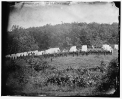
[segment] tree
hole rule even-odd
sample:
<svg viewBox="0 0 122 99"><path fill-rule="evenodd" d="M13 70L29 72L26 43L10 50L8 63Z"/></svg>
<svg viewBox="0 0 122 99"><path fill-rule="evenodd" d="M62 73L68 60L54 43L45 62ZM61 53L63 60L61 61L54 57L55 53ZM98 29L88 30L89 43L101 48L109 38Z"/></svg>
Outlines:
<svg viewBox="0 0 122 99"><path fill-rule="evenodd" d="M99 38L101 37L97 37L91 42L91 46L92 45L98 48L102 47L102 45L106 42L104 41L103 41Z"/></svg>
<svg viewBox="0 0 122 99"><path fill-rule="evenodd" d="M65 24L49 25L50 24L40 27L33 27L25 29L21 28L18 27L20 26L13 26L13 30L9 33L8 40L8 52L11 53L19 52L23 51L34 50L36 49L43 50L47 49L51 47L59 47L63 49L63 48L70 47L73 45L76 45L77 47L83 45L93 45L99 47L104 43L112 44L119 43L119 31L118 24L116 23L111 24L113 25L107 24L89 23L90 24L84 23L63 23Z"/></svg>
<svg viewBox="0 0 122 99"><path fill-rule="evenodd" d="M81 48L82 44L82 40L81 42L80 38L76 37L76 39L75 46L76 44L77 48Z"/></svg>

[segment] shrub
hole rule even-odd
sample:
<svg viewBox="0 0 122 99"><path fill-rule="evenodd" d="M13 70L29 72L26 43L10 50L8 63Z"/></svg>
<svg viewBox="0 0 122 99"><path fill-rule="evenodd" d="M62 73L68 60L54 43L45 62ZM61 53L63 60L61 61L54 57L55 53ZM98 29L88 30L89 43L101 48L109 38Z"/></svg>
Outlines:
<svg viewBox="0 0 122 99"><path fill-rule="evenodd" d="M102 60L100 64L100 70L102 73L106 71L107 68L105 62Z"/></svg>
<svg viewBox="0 0 122 99"><path fill-rule="evenodd" d="M118 58L114 58L116 59L112 59L109 64L107 70L107 76L111 78L112 80L116 78L117 77L119 77L119 67Z"/></svg>
<svg viewBox="0 0 122 99"><path fill-rule="evenodd" d="M81 76L83 75L78 75L80 74L76 71L78 70L73 69L69 69L67 72L67 68L66 70L60 71L57 72L52 74L53 75L49 75L49 76L46 83L48 84L52 83L51 84L62 86L66 86L71 88L78 87L76 86L81 87L85 87L86 85L86 83L83 77Z"/></svg>
<svg viewBox="0 0 122 99"><path fill-rule="evenodd" d="M107 70L106 75L103 76L101 80L102 81L98 86L97 91L103 92L102 91L106 92L110 89L114 88L118 90L119 88L119 71L118 58L115 58L111 60L107 68Z"/></svg>
<svg viewBox="0 0 122 99"><path fill-rule="evenodd" d="M50 67L47 62L39 58L31 58L26 61L31 65L32 69L33 67L35 71L36 70L38 72L41 70L45 70L45 69Z"/></svg>

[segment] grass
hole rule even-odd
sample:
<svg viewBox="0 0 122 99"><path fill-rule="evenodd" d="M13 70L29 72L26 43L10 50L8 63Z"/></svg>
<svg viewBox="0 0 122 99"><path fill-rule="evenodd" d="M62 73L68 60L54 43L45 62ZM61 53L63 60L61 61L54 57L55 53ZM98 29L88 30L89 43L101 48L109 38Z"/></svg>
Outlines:
<svg viewBox="0 0 122 99"><path fill-rule="evenodd" d="M32 66L29 64L30 60L31 59L26 59L26 61L23 59L19 59L15 60L14 65L20 66L22 68L21 69L13 71L14 72L10 73L9 74L6 84L7 82L7 87L11 88L14 84L15 85L12 91L17 94L23 94L23 93L27 95L37 95L56 96L87 96L92 95L92 93L98 84L102 82L101 79L105 74L100 72L101 71L90 71L89 74L83 72L84 69L86 68L86 69L98 66L102 65L101 64L101 60L102 62L103 60L107 67L109 63L114 57L118 57L117 54L118 56L117 52L114 52L113 55L105 55L107 56L101 55L95 55L81 56L83 55L77 56L72 57L74 56L61 57L53 58L52 62L50 58L40 60L39 57L33 59L35 60L31 62L34 62L33 66L31 67ZM65 79L65 81L61 80L65 83L62 83L56 82L62 79L60 78ZM10 62L8 61L6 61L8 67L10 64ZM74 85L73 80L77 81L76 82ZM19 80L21 79L17 77L21 77L22 79L22 81ZM93 80L94 82L90 84L90 80L91 82ZM38 67L36 69L32 68L33 67ZM12 75L16 75L17 76L16 78ZM39 71L35 70L39 68ZM52 81L48 79L53 79ZM24 81L23 79L22 77L24 77ZM16 91L15 89L16 87Z"/></svg>
<svg viewBox="0 0 122 99"><path fill-rule="evenodd" d="M64 57L60 57L53 59L52 63L49 58L48 60L47 60L51 66L53 66L59 70L61 70L65 69L69 67L71 67L75 69L79 68L83 68L90 67L99 66L101 61L103 61L101 60L105 61L106 64L110 62L109 61L115 56L108 55L104 56L105 55L96 56L98 55L90 55L86 56L77 56L73 57L73 56Z"/></svg>

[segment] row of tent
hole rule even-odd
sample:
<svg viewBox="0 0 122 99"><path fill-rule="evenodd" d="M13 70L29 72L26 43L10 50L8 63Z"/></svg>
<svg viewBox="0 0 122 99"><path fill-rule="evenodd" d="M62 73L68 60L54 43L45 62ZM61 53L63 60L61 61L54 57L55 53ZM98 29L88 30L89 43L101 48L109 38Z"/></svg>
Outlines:
<svg viewBox="0 0 122 99"><path fill-rule="evenodd" d="M113 49L110 45L106 44L103 44L102 47L103 50L112 52L114 48L115 49L118 50L118 46L119 45L115 44ZM83 45L80 50L84 52L87 52L88 50L88 46L87 45ZM72 46L69 51L70 52L74 52L78 51L76 47L77 46ZM96 49L95 48L92 44L92 49Z"/></svg>
<svg viewBox="0 0 122 99"><path fill-rule="evenodd" d="M6 55L6 58L11 58L15 59L19 57L28 56L35 55L36 56L48 54L51 54L63 52L75 52L79 51L79 49L78 51L76 46L73 46L68 50L65 49L61 51L59 48L50 48L44 51L37 51L39 50L25 52L19 53L8 55ZM105 43L102 47L103 50L112 52L113 50L113 49L110 45L106 44ZM87 52L88 50L88 49L87 45L83 45L80 50L80 51ZM116 43L114 46L114 49L118 50L118 46ZM93 45L92 47L94 49L95 49Z"/></svg>

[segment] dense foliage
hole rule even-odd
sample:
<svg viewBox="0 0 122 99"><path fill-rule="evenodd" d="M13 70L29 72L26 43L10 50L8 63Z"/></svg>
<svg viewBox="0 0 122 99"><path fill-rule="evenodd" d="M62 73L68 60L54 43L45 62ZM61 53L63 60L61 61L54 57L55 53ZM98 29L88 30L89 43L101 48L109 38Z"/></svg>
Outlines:
<svg viewBox="0 0 122 99"><path fill-rule="evenodd" d="M97 47L100 47L103 43L114 44L118 44L119 42L119 30L118 23L108 24L88 23L90 24L84 23L62 23L64 24L50 25L48 24L44 26L40 27L32 27L25 29L17 27L19 26L14 26L14 29L8 33L7 42L7 54L8 54L27 51L32 50L44 50L48 48L55 47L60 47L60 49L64 48L68 48L73 45L75 45L78 47L82 46L80 45L85 45L85 44L89 46L93 45Z"/></svg>

